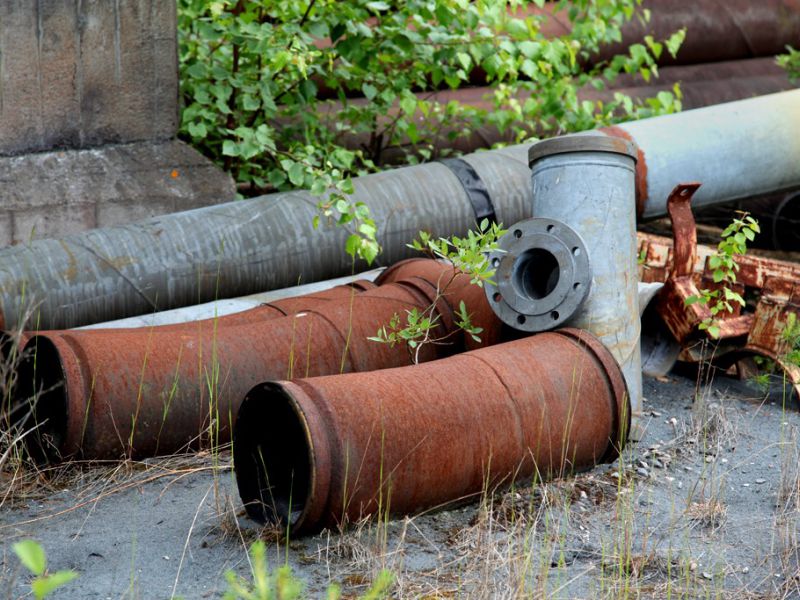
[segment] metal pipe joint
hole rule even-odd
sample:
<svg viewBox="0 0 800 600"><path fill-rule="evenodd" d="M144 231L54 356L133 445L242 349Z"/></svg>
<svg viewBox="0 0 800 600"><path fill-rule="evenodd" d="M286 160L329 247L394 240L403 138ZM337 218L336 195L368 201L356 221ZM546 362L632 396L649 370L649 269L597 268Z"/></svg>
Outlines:
<svg viewBox="0 0 800 600"><path fill-rule="evenodd" d="M517 222L500 242L498 250L490 254L490 262L496 269L496 283L485 285L487 296L498 317L507 324L522 331L535 332L551 329L560 325L570 318L582 305L589 293L591 287L592 271L586 245L580 235L564 223L552 219L532 218Z"/></svg>

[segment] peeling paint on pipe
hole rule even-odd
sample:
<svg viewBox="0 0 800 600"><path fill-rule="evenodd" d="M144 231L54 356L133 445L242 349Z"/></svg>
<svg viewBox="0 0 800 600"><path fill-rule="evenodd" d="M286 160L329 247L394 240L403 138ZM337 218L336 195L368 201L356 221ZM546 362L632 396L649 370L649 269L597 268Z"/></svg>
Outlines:
<svg viewBox="0 0 800 600"><path fill-rule="evenodd" d="M35 336L27 343L28 359L21 364L15 406L24 406L35 390L40 393L32 420L46 424L28 437L30 451L38 461L52 461L72 455L88 459L150 456L228 441L231 422L245 393L259 381L378 369L409 364L408 350L366 340L394 315L412 308L425 309L434 297L435 284L422 277L412 277L391 283L290 316L249 321L241 325L215 326L213 321L197 322L180 331L152 329L62 331ZM455 330L451 303L475 295L467 277L459 275L450 288L448 298L437 305L443 335ZM453 345L428 345L421 353L421 360L437 359L464 348L462 336L452 336ZM471 311L484 314L478 320L493 319L489 305L472 306ZM452 271L449 267L438 265L438 273Z"/></svg>
<svg viewBox="0 0 800 600"><path fill-rule="evenodd" d="M260 384L251 390L243 402L234 431L234 461L239 492L249 515L257 521L288 524L293 533L303 533L361 518L384 509L400 515L476 495L499 484L534 476L549 477L582 470L615 458L626 437L629 412L624 380L614 359L598 340L584 331L565 329L466 353L432 363L382 371Z"/></svg>

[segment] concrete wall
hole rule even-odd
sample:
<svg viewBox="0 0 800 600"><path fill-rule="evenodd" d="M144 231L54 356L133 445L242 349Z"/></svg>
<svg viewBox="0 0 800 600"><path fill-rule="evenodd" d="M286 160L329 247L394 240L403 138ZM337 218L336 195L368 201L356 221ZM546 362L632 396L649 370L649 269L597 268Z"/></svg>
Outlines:
<svg viewBox="0 0 800 600"><path fill-rule="evenodd" d="M178 79L176 21L176 4L174 0L0 0L0 156L56 148L81 148L109 143L169 139L175 135L178 123Z"/></svg>
<svg viewBox="0 0 800 600"><path fill-rule="evenodd" d="M99 226L123 223L161 214L231 200L236 196L232 179L191 148L174 139L179 123L176 0L0 0L0 245L57 236Z"/></svg>

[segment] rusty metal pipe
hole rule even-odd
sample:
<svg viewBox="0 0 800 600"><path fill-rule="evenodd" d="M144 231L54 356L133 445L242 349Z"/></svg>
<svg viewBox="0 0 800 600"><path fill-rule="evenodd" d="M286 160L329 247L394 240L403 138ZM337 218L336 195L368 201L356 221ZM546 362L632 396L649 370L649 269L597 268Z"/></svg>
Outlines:
<svg viewBox="0 0 800 600"><path fill-rule="evenodd" d="M294 533L309 532L381 511L401 515L473 495L502 483L538 475L544 478L586 469L600 462L613 460L626 438L629 412L624 379L611 354L589 333L566 328L450 357L433 363L381 371L259 384L249 392L240 409L234 432L234 462L240 495L250 516L261 522L289 524Z"/></svg>
<svg viewBox="0 0 800 600"><path fill-rule="evenodd" d="M386 368L410 363L407 349L366 340L395 315L411 308L426 309L434 298L436 282L413 276L307 310L296 315L248 321L244 324L219 326L208 320L180 330L137 329L131 330L73 330L39 335L28 341L13 404L20 420L34 397L36 407L22 427L45 423L30 438L29 451L38 461L52 461L69 455L90 459L126 456L144 457L204 445L223 443L231 437L229 424L247 390L260 381ZM468 276L458 275L435 310L441 319L436 331L443 336L455 331L451 304L464 299L478 322L493 318L485 300L478 306ZM445 356L464 347L463 336L452 335L450 345L426 345L419 357L425 361ZM437 274L452 272L451 268L439 264Z"/></svg>

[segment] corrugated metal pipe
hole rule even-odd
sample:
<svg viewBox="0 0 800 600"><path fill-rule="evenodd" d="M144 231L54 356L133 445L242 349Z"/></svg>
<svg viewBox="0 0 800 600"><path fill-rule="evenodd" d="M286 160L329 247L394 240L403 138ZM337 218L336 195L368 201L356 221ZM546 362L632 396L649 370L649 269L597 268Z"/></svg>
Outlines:
<svg viewBox="0 0 800 600"><path fill-rule="evenodd" d="M640 414L642 385L639 342L640 328L638 299L637 248L635 213L635 169L637 153L634 145L624 140L597 135L556 137L531 146L529 157L532 167L533 217L515 224L501 241L499 250L489 256L497 268L496 285L486 285L487 297L498 316L508 325L527 332L546 331L565 324L590 331L602 341L622 367L630 394L634 419Z"/></svg>
<svg viewBox="0 0 800 600"><path fill-rule="evenodd" d="M317 200L307 192L295 191L168 215L127 226L94 230L56 240L43 240L0 250L0 320L6 328L17 325L29 304L37 304L39 328L71 327L249 293L351 273L354 265L342 251L347 231L330 226L314 230L311 222ZM676 182L692 179L704 182L696 200L703 205L800 187L800 89L631 123L603 130L608 135L633 138L639 147L637 167L637 197L643 217L657 217L666 213L666 197ZM367 202L374 214L388 264L410 255L407 241L421 228L438 235L463 235L479 219L492 216L507 225L531 216L527 144L496 151L482 152L440 163L406 167L357 178L353 200Z"/></svg>
<svg viewBox="0 0 800 600"><path fill-rule="evenodd" d="M430 306L440 279L449 278L453 268L422 259L387 270L382 286L360 293L350 290L346 298L305 305L303 299L294 299L297 315L281 316L270 307L253 309L246 322L218 324L213 319L175 327L116 330L78 330L44 333L28 341L12 406L18 427L41 426L26 437L31 455L41 463L73 455L87 459L151 456L197 446L223 443L230 439L230 423L242 398L253 385L265 380L373 370L410 364L408 349L399 345L393 347L366 340L397 313ZM447 296L435 306L440 319L436 335L456 332L452 306L464 300L476 324L484 327L483 342L492 344L499 328L480 288L469 283L469 277L459 274L447 290ZM430 344L418 356L423 362L467 348L462 336L452 335L449 345ZM399 274L403 280L390 283Z"/></svg>
<svg viewBox="0 0 800 600"><path fill-rule="evenodd" d="M0 249L0 329L17 327L29 307L36 308L31 323L41 329L68 328L256 292L346 275L354 271L353 260L342 251L349 231L323 223L317 231L312 227L318 199L306 191L294 191L197 209L150 219L136 224L92 230L55 240L38 240L29 244ZM526 146L475 154L458 159L455 164L431 163L357 177L352 201L366 201L379 228L378 237L384 249L381 259L388 265L414 254L406 245L419 230L426 229L437 235L465 234L483 217L492 216L503 223L517 222L529 208L528 171L525 161ZM468 188L477 179L480 189ZM486 203L494 198L496 207Z"/></svg>
<svg viewBox="0 0 800 600"><path fill-rule="evenodd" d="M293 533L310 532L380 512L403 514L476 495L499 484L536 476L544 478L582 470L615 458L626 437L629 411L623 378L614 359L596 338L583 331L563 329L461 354L432 363L368 373L350 374L261 384L252 389L242 403L234 431L234 462L239 491L249 516L259 521L289 525Z"/></svg>

